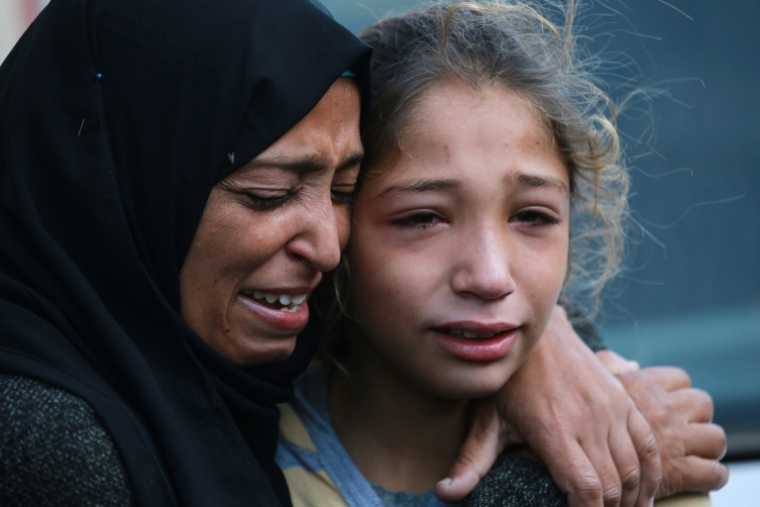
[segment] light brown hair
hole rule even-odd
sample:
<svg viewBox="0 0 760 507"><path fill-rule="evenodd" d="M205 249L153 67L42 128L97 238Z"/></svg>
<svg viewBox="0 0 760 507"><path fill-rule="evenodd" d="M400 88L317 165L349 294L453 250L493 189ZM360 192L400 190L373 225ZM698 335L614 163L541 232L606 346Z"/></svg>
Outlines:
<svg viewBox="0 0 760 507"><path fill-rule="evenodd" d="M576 305L582 302L587 316L596 312L603 285L618 273L623 247L623 220L627 214L628 175L622 157L614 104L598 84L585 62L598 60L579 54L573 29L577 9L573 0L563 8L560 4L543 2L551 11L531 1L482 0L466 2L443 1L434 3L419 10L381 20L366 29L360 37L373 48L372 67L372 105L363 133L365 156L361 178L370 178L400 154L400 142L408 125L413 122L420 99L438 83L455 79L475 87L499 85L520 94L530 101L546 122L547 129L565 157L571 186L571 241L569 271L563 290L562 303ZM333 345L340 345L335 336L345 333L350 320L347 283L351 278L345 260L334 277L338 304L332 307L327 327ZM563 26L550 20L564 17ZM341 357L339 350L331 350L330 355Z"/></svg>

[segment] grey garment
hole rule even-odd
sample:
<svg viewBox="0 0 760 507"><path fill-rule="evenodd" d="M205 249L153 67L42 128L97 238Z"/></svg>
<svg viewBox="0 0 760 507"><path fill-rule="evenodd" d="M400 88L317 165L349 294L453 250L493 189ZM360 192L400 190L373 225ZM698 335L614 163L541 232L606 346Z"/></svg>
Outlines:
<svg viewBox="0 0 760 507"><path fill-rule="evenodd" d="M0 507L27 506L42 507L49 506L106 507L132 505L131 495L124 469L115 446L89 405L78 397L40 382L20 376L0 375Z"/></svg>
<svg viewBox="0 0 760 507"><path fill-rule="evenodd" d="M501 454L492 468L472 493L457 506L464 507L567 507L567 498L559 489L546 468L539 464L517 453L507 451Z"/></svg>

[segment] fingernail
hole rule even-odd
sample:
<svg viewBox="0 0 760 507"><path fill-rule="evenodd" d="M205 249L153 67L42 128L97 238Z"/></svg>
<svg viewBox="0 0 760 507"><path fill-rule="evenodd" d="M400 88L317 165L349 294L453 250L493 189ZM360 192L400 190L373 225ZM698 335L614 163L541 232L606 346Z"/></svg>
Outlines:
<svg viewBox="0 0 760 507"><path fill-rule="evenodd" d="M649 507L654 507L655 498L651 498L648 503Z"/></svg>
<svg viewBox="0 0 760 507"><path fill-rule="evenodd" d="M437 483L443 486L449 486L452 482L452 478L448 477L446 477Z"/></svg>

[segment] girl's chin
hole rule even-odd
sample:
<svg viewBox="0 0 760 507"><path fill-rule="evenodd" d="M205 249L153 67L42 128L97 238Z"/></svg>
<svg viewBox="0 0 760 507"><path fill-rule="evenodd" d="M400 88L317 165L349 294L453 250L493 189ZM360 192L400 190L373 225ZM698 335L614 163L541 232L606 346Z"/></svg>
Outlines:
<svg viewBox="0 0 760 507"><path fill-rule="evenodd" d="M427 381L427 390L433 395L440 398L452 400L466 400L482 398L495 394L504 386L515 370L509 366L502 363L489 365L477 372L469 371L459 371L455 368L451 368L436 378L432 378Z"/></svg>

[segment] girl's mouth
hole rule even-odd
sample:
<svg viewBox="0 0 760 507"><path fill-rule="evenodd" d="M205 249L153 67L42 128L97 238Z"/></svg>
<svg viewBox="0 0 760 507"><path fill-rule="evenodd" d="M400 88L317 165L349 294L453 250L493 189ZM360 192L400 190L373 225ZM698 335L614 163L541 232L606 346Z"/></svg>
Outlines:
<svg viewBox="0 0 760 507"><path fill-rule="evenodd" d="M482 340L492 338L500 332L476 331L471 331L460 329L440 329L439 332L455 337L461 338Z"/></svg>
<svg viewBox="0 0 760 507"><path fill-rule="evenodd" d="M469 323L450 324L433 329L433 337L438 346L449 354L461 360L479 362L495 361L507 355L516 343L518 336L519 327L505 324L484 325Z"/></svg>

